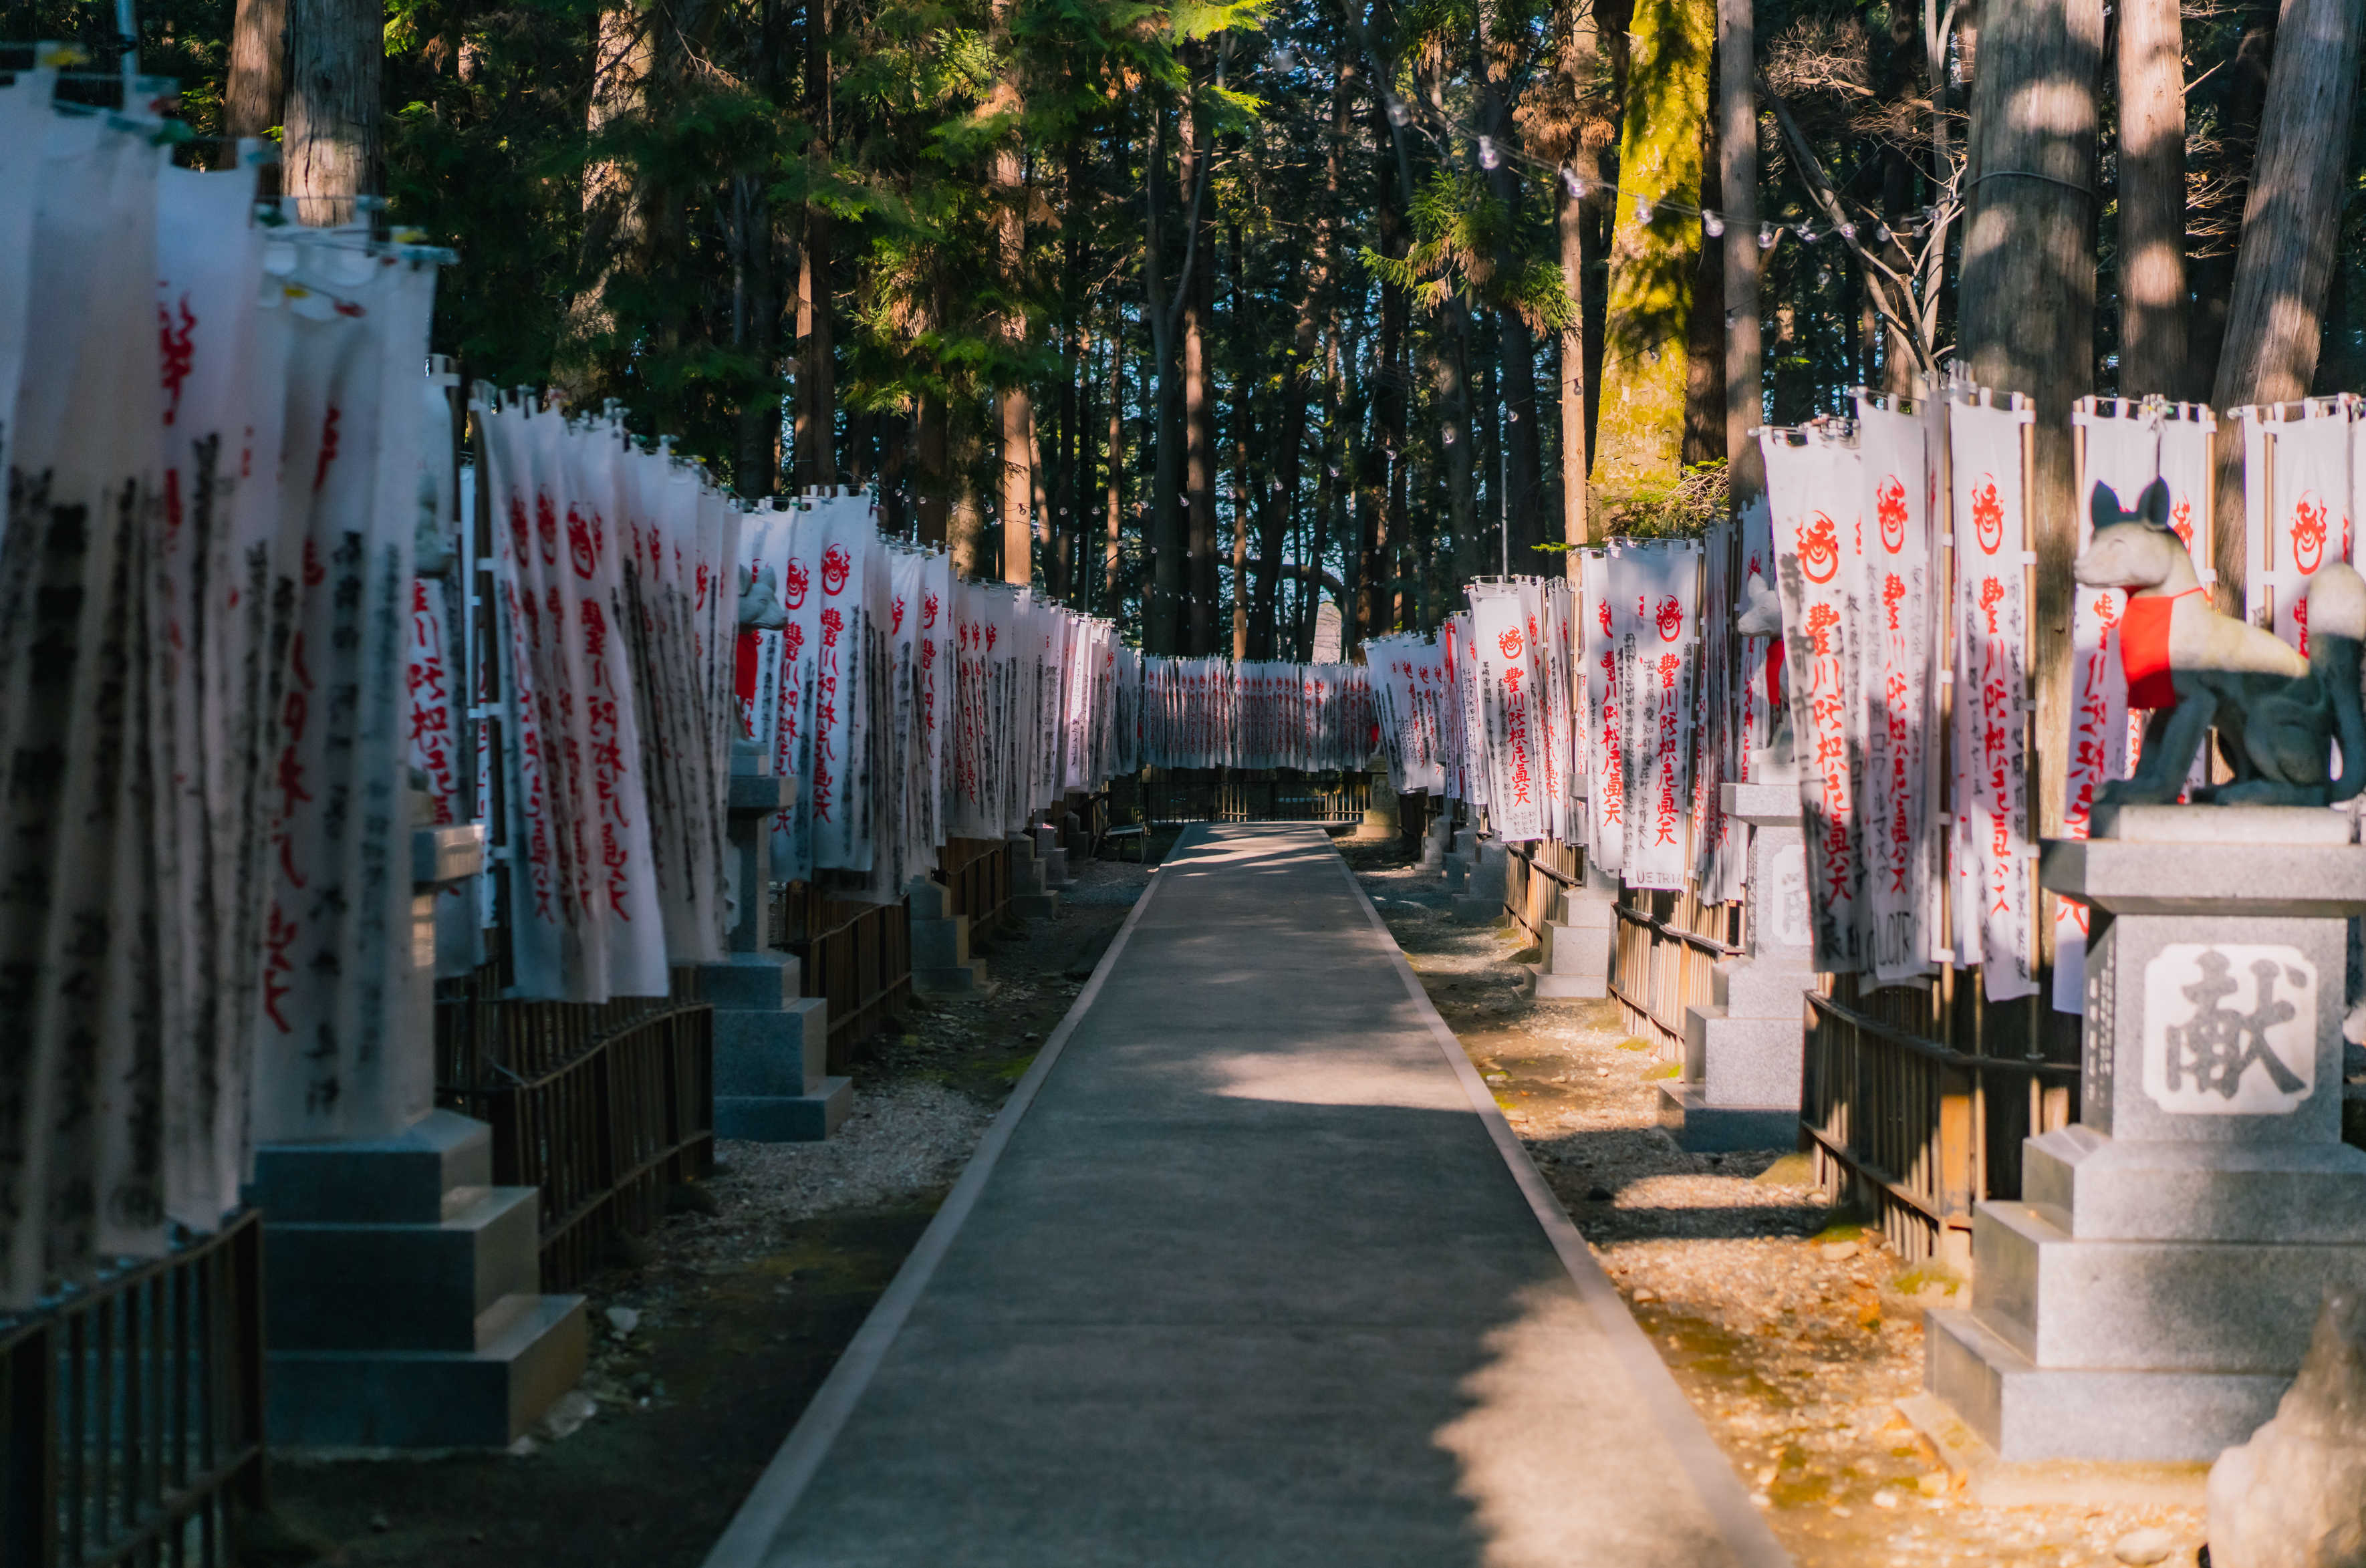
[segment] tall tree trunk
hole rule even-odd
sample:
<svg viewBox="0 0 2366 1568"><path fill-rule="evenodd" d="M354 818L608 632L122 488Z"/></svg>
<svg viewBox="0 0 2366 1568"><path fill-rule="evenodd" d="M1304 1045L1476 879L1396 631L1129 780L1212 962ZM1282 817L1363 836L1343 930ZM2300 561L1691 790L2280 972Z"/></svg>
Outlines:
<svg viewBox="0 0 2366 1568"><path fill-rule="evenodd" d="M2266 96L2275 34L2272 17L2244 30L2232 55L2215 73L2214 97L2220 131L2217 164L2211 172L2224 178L2248 182ZM2189 396L2208 400L2214 391L2237 259L2237 244L2222 236L2203 243L2202 253L2195 254L2196 236L2189 228L2188 251L2192 315L2186 333L2191 363L2184 382Z"/></svg>
<svg viewBox="0 0 2366 1568"><path fill-rule="evenodd" d="M2037 558L2034 635L2040 737L2069 732L2070 563L2077 537L2070 419L2072 401L2092 389L2091 354L2094 303L2098 92L2103 29L2102 0L2019 0L1987 11L1979 38L1972 115L1974 198L1964 245L1959 334L1974 378L2000 391L2029 393L2035 406L2033 533ZM2050 837L2060 829L2059 750L2041 746L2035 787L2039 832Z"/></svg>
<svg viewBox="0 0 2366 1568"><path fill-rule="evenodd" d="M1756 56L1753 0L1718 0L1720 39L1718 133L1720 206L1726 227L1721 244L1722 280L1727 326L1725 340L1725 423L1729 503L1739 513L1763 492L1763 455L1750 433L1763 423L1760 292L1761 251L1757 243L1757 112L1754 80Z"/></svg>
<svg viewBox="0 0 2366 1568"><path fill-rule="evenodd" d="M2294 400L2308 395L2321 345L2323 314L2345 202L2360 44L2360 20L2355 0L2285 0L2281 12L2213 401L2218 409ZM2222 434L2215 513L2216 562L2221 606L2242 604L2246 555L2240 441Z"/></svg>
<svg viewBox="0 0 2366 1568"><path fill-rule="evenodd" d="M830 274L834 222L826 209L809 203L805 210L799 268L796 333L800 344L795 425L800 482L827 490L837 486L835 361ZM806 0L805 113L814 134L808 152L810 177L818 181L830 156L834 127L834 102L828 50L835 22L832 0Z"/></svg>
<svg viewBox="0 0 2366 1568"><path fill-rule="evenodd" d="M223 107L223 134L232 138L259 137L281 121L286 87L287 0L239 0L235 12Z"/></svg>
<svg viewBox="0 0 2366 1568"><path fill-rule="evenodd" d="M1189 268L1177 281L1172 301L1166 286L1163 249L1165 116L1154 109L1153 139L1145 190L1145 237L1143 270L1155 384L1151 507L1144 527L1147 578L1144 590L1144 651L1169 657L1181 651L1181 609L1185 582L1183 510L1179 493L1182 438L1177 324ZM1178 183L1188 216L1193 189L1187 130L1178 152ZM1190 110L1187 102L1178 113L1187 119Z"/></svg>
<svg viewBox="0 0 2366 1568"><path fill-rule="evenodd" d="M1536 344L1527 320L1513 307L1496 311L1499 392L1504 414L1499 438L1504 446L1504 461L1498 469L1514 549L1522 553L1515 570L1532 572L1549 570L1549 560L1526 553L1545 540L1539 423L1535 391ZM1476 13L1482 121L1498 149L1494 168L1486 171L1491 194L1511 217L1496 258L1499 270L1507 272L1515 261L1511 237L1517 230L1523 205L1522 186L1511 155L1516 134L1510 106L1515 87L1513 73L1527 45L1526 22L1506 26L1497 0L1483 0Z"/></svg>
<svg viewBox="0 0 2366 1568"><path fill-rule="evenodd" d="M2183 45L2180 0L2123 0L2118 12L2119 225L2122 304L2120 387L2124 395L2184 395L2188 361L2185 325L2188 307L2184 261L2186 194Z"/></svg>
<svg viewBox="0 0 2366 1568"><path fill-rule="evenodd" d="M1101 613L1115 620L1123 604L1121 592L1123 423L1123 334L1121 321L1110 336L1110 365L1107 441L1106 532L1102 567Z"/></svg>
<svg viewBox="0 0 2366 1568"><path fill-rule="evenodd" d="M743 175L733 179L735 216L731 232L737 257L732 344L758 366L757 385L735 413L735 487L742 497L752 499L772 494L777 484L780 400L773 378L773 335L778 313L774 295L772 214L761 180Z"/></svg>
<svg viewBox="0 0 2366 1568"><path fill-rule="evenodd" d="M570 344L558 379L569 396L579 401L592 401L604 380L595 363L616 332L614 311L608 297L617 278L645 262L650 228L646 199L625 164L602 158L587 164L583 175L582 230L577 251L577 289L569 307L566 335ZM586 136L597 140L613 123L640 114L646 108L648 85L657 67L652 17L625 0L602 9L595 28L592 83L586 115ZM765 6L762 44L768 55L779 48L781 25L777 3Z"/></svg>
<svg viewBox="0 0 2366 1568"><path fill-rule="evenodd" d="M384 20L380 7L356 0L290 0L287 23L288 52L282 186L301 223L323 226L350 222L355 212L354 197L381 190L381 90Z"/></svg>
<svg viewBox="0 0 2366 1568"><path fill-rule="evenodd" d="M798 472L801 484L827 489L838 484L834 344L827 266L833 223L826 212L810 207L806 211L806 240L800 253L796 327L800 343L794 432L798 452Z"/></svg>
<svg viewBox="0 0 2366 1568"><path fill-rule="evenodd" d="M1046 572L1058 553L1058 536L1049 523L1050 514L1039 433L1031 402L1027 419L1025 450L1028 457L1032 515L1037 520L1036 531L1041 533L1042 553Z"/></svg>
<svg viewBox="0 0 2366 1568"><path fill-rule="evenodd" d="M1715 0L1639 0L1631 22L1618 179L1620 195L1614 220L1595 464L1605 491L1615 498L1665 492L1681 478L1688 372L1687 344L1702 228L1692 212L1649 205L1662 200L1689 207L1699 200L1709 67L1716 21Z"/></svg>
<svg viewBox="0 0 2366 1568"><path fill-rule="evenodd" d="M993 88L980 110L981 117L997 127L987 182L995 201L996 262L999 285L1007 299L1018 299L1024 286L1024 166L1019 123L1022 109L1016 61L1010 59L1009 26L1017 0L993 0L988 42L1003 62ZM1033 425L1031 401L1024 382L1015 380L997 396L1003 581L1023 586L1032 581L1031 527L1034 475L1031 454ZM998 324L1003 344L1014 360L1024 348L1027 324L1023 309L1007 309Z"/></svg>
<svg viewBox="0 0 2366 1568"><path fill-rule="evenodd" d="M918 537L920 544L941 546L949 544L949 509L954 484L951 465L947 405L943 397L930 391L919 395L915 436L915 451Z"/></svg>
<svg viewBox="0 0 2366 1568"><path fill-rule="evenodd" d="M1687 467L1721 461L1728 457L1724 376L1726 316L1721 248L1709 246L1704 238L1697 263L1688 322L1686 401L1683 462ZM1723 208L1716 141L1716 116L1705 116L1699 204L1709 210Z"/></svg>
<svg viewBox="0 0 2366 1568"><path fill-rule="evenodd" d="M1185 497L1189 520L1189 651L1195 656L1206 657L1216 652L1217 589L1212 391L1207 341L1212 310L1213 256L1209 256L1184 280L1185 304L1182 323L1182 375L1185 432ZM1207 176L1200 165L1212 154L1196 105L1178 120L1178 126L1189 139L1185 147L1195 170L1193 185ZM1204 214L1190 220L1199 247L1211 248Z"/></svg>
<svg viewBox="0 0 2366 1568"><path fill-rule="evenodd" d="M958 577L981 578L988 567L986 525L975 475L982 454L982 436L975 410L965 409L952 413L948 422L948 479L951 501L946 518L947 542L952 570Z"/></svg>

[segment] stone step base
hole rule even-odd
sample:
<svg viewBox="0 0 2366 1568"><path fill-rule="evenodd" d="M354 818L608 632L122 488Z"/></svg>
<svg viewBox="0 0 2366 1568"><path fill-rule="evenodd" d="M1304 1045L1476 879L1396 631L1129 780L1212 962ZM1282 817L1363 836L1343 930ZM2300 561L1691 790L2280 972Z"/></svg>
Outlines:
<svg viewBox="0 0 2366 1568"><path fill-rule="evenodd" d="M1008 906L1013 914L1025 918L1049 918L1057 914L1060 897L1058 891L1046 891L1015 893L1008 899Z"/></svg>
<svg viewBox="0 0 2366 1568"><path fill-rule="evenodd" d="M2081 1507L2204 1507L2208 1464L2197 1461L2003 1461L1943 1401L1925 1392L1898 1401L1898 1411L1931 1445L1973 1502L1994 1507L2067 1506Z"/></svg>
<svg viewBox="0 0 2366 1568"><path fill-rule="evenodd" d="M272 1348L310 1351L428 1352L463 1350L479 1344L478 1325L483 1314L503 1298L534 1292L538 1282L539 1190L530 1187L466 1187L452 1190L453 1212L437 1224L276 1223L266 1215L265 1279L265 1337Z"/></svg>
<svg viewBox="0 0 2366 1568"><path fill-rule="evenodd" d="M1704 1084L1672 1079L1660 1083L1657 1124L1690 1153L1718 1153L1766 1149L1793 1150L1799 1142L1800 1122L1797 1106L1736 1106L1709 1103Z"/></svg>
<svg viewBox="0 0 2366 1568"><path fill-rule="evenodd" d="M848 1077L827 1077L817 1092L799 1096L716 1097L715 1103L715 1130L716 1137L771 1143L818 1142L826 1140L843 1123L851 1108L851 1080Z"/></svg>
<svg viewBox="0 0 2366 1568"><path fill-rule="evenodd" d="M915 966L911 971L911 985L915 995L928 997L980 996L990 994L994 987L984 959L973 959L964 964L930 967Z"/></svg>
<svg viewBox="0 0 2366 1568"><path fill-rule="evenodd" d="M1686 1010L1684 1067L1685 1080L1714 1086L1714 1099L1720 1103L1797 1106L1803 1089L1804 1029L1797 1012L1778 1017L1735 1017L1721 1007L1694 1007Z"/></svg>
<svg viewBox="0 0 2366 1568"><path fill-rule="evenodd" d="M2131 1370L2058 1370L2039 1368L1964 1309L1937 1309L1926 1314L1924 1387L1950 1408L2003 1461L2072 1460L2154 1462L2209 1462L2226 1448L2243 1442L2273 1414L2291 1374L2199 1373Z"/></svg>
<svg viewBox="0 0 2366 1568"><path fill-rule="evenodd" d="M1596 999L1607 997L1609 993L1606 976L1600 975L1553 974L1541 962L1521 965L1529 973L1531 993L1538 1000L1572 999Z"/></svg>
<svg viewBox="0 0 2366 1568"><path fill-rule="evenodd" d="M505 1448L524 1433L583 1374L588 1348L585 1299L578 1294L528 1297L499 1337L476 1352L273 1350L267 1356L266 1438L273 1449L332 1450Z"/></svg>
<svg viewBox="0 0 2366 1568"><path fill-rule="evenodd" d="M1974 1308L1983 1326L2047 1371L2124 1367L2130 1346L2141 1346L2147 1370L2197 1374L2272 1372L2288 1379L2301 1363L2323 1293L2327 1288L2366 1289L2366 1245L2074 1239L2044 1213L2022 1201L1986 1201L1974 1208Z"/></svg>
<svg viewBox="0 0 2366 1568"><path fill-rule="evenodd" d="M1463 923L1475 924L1491 924L1504 913L1502 897L1458 897L1452 900L1450 908L1453 919Z"/></svg>

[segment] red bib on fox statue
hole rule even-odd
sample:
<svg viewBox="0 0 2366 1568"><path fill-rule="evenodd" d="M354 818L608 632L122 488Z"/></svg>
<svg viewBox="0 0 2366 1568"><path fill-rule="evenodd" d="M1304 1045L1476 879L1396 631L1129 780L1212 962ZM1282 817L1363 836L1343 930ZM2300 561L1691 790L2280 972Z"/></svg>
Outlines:
<svg viewBox="0 0 2366 1568"><path fill-rule="evenodd" d="M2178 701L2170 667L2169 637L2173 608L2180 599L2203 592L2199 587L2174 594L2137 594L2128 600L2119 629L2122 663L2126 681L2128 706L2133 709L2160 709L2176 707Z"/></svg>

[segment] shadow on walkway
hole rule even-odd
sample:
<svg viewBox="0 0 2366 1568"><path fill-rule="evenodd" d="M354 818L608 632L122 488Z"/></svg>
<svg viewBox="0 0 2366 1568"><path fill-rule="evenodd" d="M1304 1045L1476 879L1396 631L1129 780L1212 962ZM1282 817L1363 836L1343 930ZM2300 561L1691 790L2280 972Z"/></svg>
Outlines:
<svg viewBox="0 0 2366 1568"><path fill-rule="evenodd" d="M900 1280L710 1560L713 1568L961 1564L989 1568L1113 1564L1607 1568L1780 1562L1782 1554L1572 1232L1557 1251L1482 1093L1319 829L1222 825L1193 835L1170 857L999 1129Z"/></svg>

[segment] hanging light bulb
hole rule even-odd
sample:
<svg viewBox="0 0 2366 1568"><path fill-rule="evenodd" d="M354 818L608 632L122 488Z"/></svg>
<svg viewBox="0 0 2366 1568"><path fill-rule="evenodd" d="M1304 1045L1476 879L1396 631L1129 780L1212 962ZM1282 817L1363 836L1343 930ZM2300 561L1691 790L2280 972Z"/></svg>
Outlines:
<svg viewBox="0 0 2366 1568"><path fill-rule="evenodd" d="M1277 70L1286 73L1295 70L1297 62L1294 52L1289 46L1283 45L1274 51L1271 62Z"/></svg>
<svg viewBox="0 0 2366 1568"><path fill-rule="evenodd" d="M1844 222L1838 225L1836 231L1844 239L1854 240L1856 233L1856 229L1853 222Z"/></svg>
<svg viewBox="0 0 2366 1568"><path fill-rule="evenodd" d="M1572 200L1583 200L1588 191L1585 183L1573 170L1564 167L1561 172L1561 181Z"/></svg>
<svg viewBox="0 0 2366 1568"><path fill-rule="evenodd" d="M1704 211L1702 215L1705 231L1711 238L1720 237L1725 233L1726 226L1725 221L1721 215L1709 211Z"/></svg>
<svg viewBox="0 0 2366 1568"><path fill-rule="evenodd" d="M1477 138L1478 155L1482 167L1492 171L1500 166L1501 156L1493 138L1484 135Z"/></svg>
<svg viewBox="0 0 2366 1568"><path fill-rule="evenodd" d="M1892 242L1895 236L1888 225L1885 222L1876 226L1876 239L1878 243L1887 244Z"/></svg>
<svg viewBox="0 0 2366 1568"><path fill-rule="evenodd" d="M1758 239L1761 250L1771 250L1775 244L1779 236L1779 226L1770 223L1761 223Z"/></svg>
<svg viewBox="0 0 2366 1568"><path fill-rule="evenodd" d="M1403 101L1391 93L1385 96L1385 106L1387 116L1392 126L1401 128L1407 124L1410 117L1409 112Z"/></svg>
<svg viewBox="0 0 2366 1568"><path fill-rule="evenodd" d="M1802 223L1796 226L1795 231L1803 243L1811 244L1815 243L1818 237L1811 224Z"/></svg>
<svg viewBox="0 0 2366 1568"><path fill-rule="evenodd" d="M1635 219L1638 223L1648 224L1654 220L1654 205L1651 199L1639 194L1634 199L1633 209Z"/></svg>
<svg viewBox="0 0 2366 1568"><path fill-rule="evenodd" d="M1457 430L1453 425L1449 424L1442 428L1442 443L1449 447L1457 442Z"/></svg>

